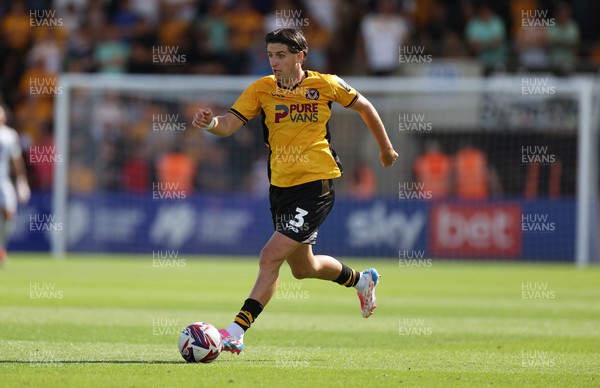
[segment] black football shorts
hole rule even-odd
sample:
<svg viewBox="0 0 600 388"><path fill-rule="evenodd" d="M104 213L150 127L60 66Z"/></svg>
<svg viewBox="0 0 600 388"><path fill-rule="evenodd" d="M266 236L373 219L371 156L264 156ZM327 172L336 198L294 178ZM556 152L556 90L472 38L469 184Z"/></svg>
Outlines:
<svg viewBox="0 0 600 388"><path fill-rule="evenodd" d="M296 241L307 244L315 244L319 228L333 207L335 196L333 181L328 179L309 182L295 186L287 187L279 187L271 185L269 192L272 218L275 230Z"/></svg>

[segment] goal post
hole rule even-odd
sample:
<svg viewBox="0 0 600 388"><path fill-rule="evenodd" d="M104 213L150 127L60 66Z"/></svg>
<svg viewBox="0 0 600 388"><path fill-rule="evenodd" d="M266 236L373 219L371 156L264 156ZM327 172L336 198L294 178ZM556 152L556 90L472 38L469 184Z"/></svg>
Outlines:
<svg viewBox="0 0 600 388"><path fill-rule="evenodd" d="M540 154L533 157L554 157L547 145L560 145L563 137L574 138L575 149L563 154L562 169L572 168L575 178L571 195L568 181L563 184L567 191L560 195L572 199L575 210L572 260L580 267L598 261L597 235L598 231L598 135L600 121L593 107L599 96L599 82L593 77L558 78L529 75L466 79L454 78L392 78L344 77L345 81L372 101L380 113L393 142L398 148L400 155L398 166L390 171L380 171L374 168L379 196L398 199L398 186L414 180L412 165L427 139L441 139L454 153L460 141L475 142L484 139L490 151L489 160L497 165L507 189L493 201L519 200L525 208L535 201L528 201L522 194L523 175L512 176L512 170L502 165L508 160L514 165L523 153L531 153L527 141L537 139ZM56 221L62 223L64 232L51 234L51 252L56 259L62 257L74 247L69 238L78 232L72 228L70 217L69 165L72 161L73 113L82 106L93 106L107 96L115 94L124 111L140 110L145 100L165 111L178 104L187 106L207 102L218 107L221 114L256 77L242 76L164 76L61 74L58 83L63 92L56 96L54 121L56 153L63 156L63 163L55 163L52 208ZM335 106L331 126L338 129L333 134L333 146L351 166L363 160L374 166L377 162L376 145L355 115ZM544 252L543 236L531 244L523 232L523 250ZM90 125L79 125L76 131L85 132L85 137L93 137L92 112L88 112ZM552 200L540 199L540 208L536 203L530 212L552 208ZM415 121L430 129L424 131L409 129ZM196 131L184 117L178 117L179 124L189 125L188 131ZM428 208L421 211L430 216L433 211ZM427 234L429 226L422 226L422 233ZM563 227L571 227L571 221L565 221ZM372 201L374 210L378 205L375 197ZM393 214L394 201L388 213ZM347 187L342 184L342 197ZM544 143L545 135L552 139ZM424 240L424 246L432 246ZM553 219L560 224L562 219Z"/></svg>

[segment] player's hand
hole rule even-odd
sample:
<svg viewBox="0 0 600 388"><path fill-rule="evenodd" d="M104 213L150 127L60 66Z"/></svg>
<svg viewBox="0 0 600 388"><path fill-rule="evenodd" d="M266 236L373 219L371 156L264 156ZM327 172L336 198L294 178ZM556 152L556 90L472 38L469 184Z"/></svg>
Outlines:
<svg viewBox="0 0 600 388"><path fill-rule="evenodd" d="M27 203L29 200L31 196L31 192L26 178L22 176L18 176L16 182L16 188L18 201L21 203Z"/></svg>
<svg viewBox="0 0 600 388"><path fill-rule="evenodd" d="M213 115L210 109L197 109L196 113L192 122L192 125L197 128L204 128L208 127L211 122L213 118Z"/></svg>
<svg viewBox="0 0 600 388"><path fill-rule="evenodd" d="M380 159L383 167L386 168L392 166L397 158L398 158L398 153L392 148L389 149L380 151Z"/></svg>

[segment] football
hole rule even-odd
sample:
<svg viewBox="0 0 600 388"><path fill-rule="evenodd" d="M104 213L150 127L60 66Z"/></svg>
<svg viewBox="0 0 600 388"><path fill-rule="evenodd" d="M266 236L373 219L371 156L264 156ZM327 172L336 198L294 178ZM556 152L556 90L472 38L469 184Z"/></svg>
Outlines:
<svg viewBox="0 0 600 388"><path fill-rule="evenodd" d="M209 363L213 361L218 357L222 350L221 336L217 329L210 323L200 322L196 322L187 326L180 335L178 345L180 353L187 362L204 363Z"/></svg>

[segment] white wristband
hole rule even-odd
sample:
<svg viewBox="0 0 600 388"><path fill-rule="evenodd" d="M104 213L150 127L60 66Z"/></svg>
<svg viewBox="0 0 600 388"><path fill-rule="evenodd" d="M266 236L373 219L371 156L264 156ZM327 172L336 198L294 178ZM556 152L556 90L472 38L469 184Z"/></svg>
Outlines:
<svg viewBox="0 0 600 388"><path fill-rule="evenodd" d="M216 124L216 121L214 117L211 120L211 121L207 127L203 128L204 130L209 131L213 129Z"/></svg>

